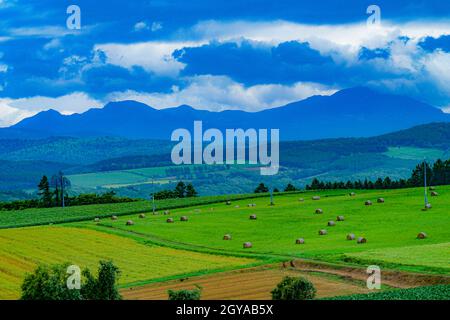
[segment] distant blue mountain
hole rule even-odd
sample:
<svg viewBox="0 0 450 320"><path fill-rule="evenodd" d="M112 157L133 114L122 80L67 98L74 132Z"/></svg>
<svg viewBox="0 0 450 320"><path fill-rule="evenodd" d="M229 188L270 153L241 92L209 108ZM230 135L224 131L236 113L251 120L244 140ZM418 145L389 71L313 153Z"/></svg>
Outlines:
<svg viewBox="0 0 450 320"><path fill-rule="evenodd" d="M5 137L12 138L60 136L84 137L89 136L118 136L128 138L169 139L173 130L179 128L192 129L194 120L203 120L204 129L217 128L223 130L229 128L279 128L281 140L307 140L344 137L365 137L378 135L433 122L450 122L450 116L437 108L407 97L381 93L362 87L341 90L331 96L316 96L280 107L257 112L232 111L214 112L199 110L185 105L174 108L159 110L135 101L125 101L108 103L103 109L91 109L81 114L63 115L53 110L45 111L26 119L11 127L0 130L0 138Z"/></svg>

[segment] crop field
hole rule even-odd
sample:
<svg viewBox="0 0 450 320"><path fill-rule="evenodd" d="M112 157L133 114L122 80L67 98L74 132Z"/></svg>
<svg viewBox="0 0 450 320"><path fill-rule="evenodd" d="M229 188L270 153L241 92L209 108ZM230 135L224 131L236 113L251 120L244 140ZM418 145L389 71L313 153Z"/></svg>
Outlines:
<svg viewBox="0 0 450 320"><path fill-rule="evenodd" d="M360 259L403 265L418 266L417 270L442 271L450 272L450 253L448 245L450 241L450 228L442 227L450 224L450 187L438 187L439 196L430 198L434 208L425 212L421 210L423 201L422 189L384 190L361 191L355 196L333 194L329 191L317 192L323 197L318 201L311 200L311 194L275 197L275 206L268 206L268 198L234 201L231 206L221 203L193 208L183 208L171 211L169 216L158 215L136 220L135 226L125 226L124 221L130 217L123 217L117 221L101 220L101 225L146 235L155 241L176 244L187 244L197 248L217 250L229 253L255 253L278 256L307 258L332 261L341 261L361 254ZM348 233L354 233L356 237L365 237L368 242L363 244L346 240ZM416 239L418 232L424 232L429 236L422 240ZM304 238L306 244L300 245L294 244L297 238ZM252 242L253 248L243 249L243 242ZM232 241L223 241L224 234L232 235ZM365 206L364 202L369 199L373 201L373 206ZM317 233L323 228L329 233L321 236ZM184 222L180 221L180 216L187 216L190 221ZM377 197L383 197L386 203L377 203ZM338 215L344 216L345 221L335 221ZM314 214L317 208L323 209L323 214ZM175 223L166 223L168 217L174 218ZM257 220L249 219L250 214L256 214ZM327 226L328 221L334 221L336 226ZM247 207L247 203L255 203L256 207ZM304 202L298 201L299 197L305 197Z"/></svg>
<svg viewBox="0 0 450 320"><path fill-rule="evenodd" d="M68 263L77 265L82 269L86 267L96 271L99 260L112 260L121 270L120 284L124 284L202 271L204 272L217 269L238 267L256 262L251 259L212 255L186 251L140 243L132 239L88 229L52 226L15 229L0 230L0 299L17 299L20 294L20 286L26 273L34 270L38 263L49 264L55 264Z"/></svg>
<svg viewBox="0 0 450 320"><path fill-rule="evenodd" d="M253 268L201 276L184 280L176 280L160 283L155 283L135 288L130 288L122 289L121 292L126 299L141 300L166 300L168 296L167 290L195 289L199 285L202 289L202 299L207 300L270 300L271 296L270 291L286 276L302 276L313 282L317 290L317 298L332 297L338 295L365 293L368 291L363 281L358 282L336 277L331 277L324 275L306 273L295 270L285 269L272 267L268 268Z"/></svg>
<svg viewBox="0 0 450 320"><path fill-rule="evenodd" d="M399 288L450 282L450 213L450 187L437 187L438 196L429 198L434 208L423 212L423 188L412 189L356 191L356 196L350 196L348 190L330 190L317 192L285 193L274 196L274 206L269 205L268 194L232 195L158 201L156 215L152 214L150 201L116 204L0 212L0 299L18 298L25 273L33 270L38 263L50 264L67 262L95 270L100 259L112 259L122 271L119 285L126 298L147 299L164 299L168 288L189 288L196 284L204 286L204 299L257 299L270 298L270 291L283 275L296 273L309 277L318 288L319 298L366 293L361 283L365 281L365 267L372 263L394 272L390 283ZM332 266L326 270L300 266L297 270L260 267L273 263L284 264L293 260ZM408 272L425 275L420 281L403 283L404 276L395 281L395 272ZM345 237L350 233L367 238L367 243L360 244ZM426 239L417 239L418 232L426 232ZM243 242L251 242L252 248L243 249ZM133 220L134 226L125 226L126 220ZM304 238L304 244L295 244L297 238ZM385 203L376 203L379 197L385 198ZM321 229L327 230L327 235L318 235ZM231 235L231 240L222 240L225 234ZM365 200L371 200L374 204L366 207ZM312 200L313 195L319 195L321 200ZM336 216L344 216L344 221L337 221ZM118 215L118 220L112 220L111 215ZM347 274L342 270L342 266L349 269ZM181 221L181 216L186 216L188 221ZM94 222L94 217L100 217L100 222ZM167 218L173 218L173 223L167 223ZM335 226L328 226L328 221L333 221ZM350 268L360 268L356 274ZM322 214L315 213L317 209L322 209ZM145 213L145 217L139 217L139 213ZM256 219L250 219L250 215L256 215ZM164 215L165 208L171 211Z"/></svg>

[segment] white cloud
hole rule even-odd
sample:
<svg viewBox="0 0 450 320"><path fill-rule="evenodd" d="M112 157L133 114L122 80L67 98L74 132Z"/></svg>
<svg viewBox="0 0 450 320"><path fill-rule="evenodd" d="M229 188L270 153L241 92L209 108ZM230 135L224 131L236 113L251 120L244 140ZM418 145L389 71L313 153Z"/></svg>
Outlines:
<svg viewBox="0 0 450 320"><path fill-rule="evenodd" d="M70 114L83 112L90 108L97 108L103 106L103 102L91 98L84 93L78 93L80 92L55 98L53 98L38 96L27 98L14 99L6 98L0 99L0 126L9 126L16 123L21 120L44 110L53 109L58 111L63 114Z"/></svg>
<svg viewBox="0 0 450 320"><path fill-rule="evenodd" d="M149 28L146 22L142 21L138 22L134 25L134 31L137 31L148 30Z"/></svg>
<svg viewBox="0 0 450 320"><path fill-rule="evenodd" d="M194 46L199 44L188 42L141 42L143 43L125 44L103 44L95 46L95 50L100 50L106 53L108 63L128 68L135 66L140 66L159 75L174 77L178 75L179 71L183 69L185 65L173 59L172 54L175 50L185 47Z"/></svg>
<svg viewBox="0 0 450 320"><path fill-rule="evenodd" d="M332 94L337 90L313 83L297 83L291 86L285 86L277 84L257 85L245 88L243 85L223 76L198 76L190 79L190 84L184 89L173 88L172 92L167 94L159 93L142 93L131 91L115 93L108 96L106 100L117 101L130 99L145 103L159 109L177 106L183 104L187 104L198 109L213 110L211 111L234 110L257 111L264 109L281 106L288 103L304 99L313 95L328 95Z"/></svg>
<svg viewBox="0 0 450 320"><path fill-rule="evenodd" d="M287 41L294 40L307 41L314 45L322 46L320 44L330 43L357 48L363 45L372 48L383 45L401 35L416 39L426 36L432 36L436 37L449 33L450 27L450 21L424 22L418 22L402 24L394 24L388 21L383 21L380 27L368 27L365 22L361 23L334 25L322 25L300 24L282 20L261 22L236 21L232 22L222 22L212 20L200 22L188 30L180 30L177 36L186 37L186 36L205 41L210 39L225 40L244 38L276 44Z"/></svg>

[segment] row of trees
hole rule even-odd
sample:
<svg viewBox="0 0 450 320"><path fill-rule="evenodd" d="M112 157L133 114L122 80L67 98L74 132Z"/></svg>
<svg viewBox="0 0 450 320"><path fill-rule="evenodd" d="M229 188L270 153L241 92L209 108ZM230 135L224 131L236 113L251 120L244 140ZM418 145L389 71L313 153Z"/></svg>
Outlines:
<svg viewBox="0 0 450 320"><path fill-rule="evenodd" d="M191 182L186 185L183 181L181 181L175 186L174 190L162 190L155 193L154 192L154 196L155 200L169 199L176 198L189 198L198 196L197 192Z"/></svg>
<svg viewBox="0 0 450 320"><path fill-rule="evenodd" d="M450 160L443 161L439 158L431 167L427 162L423 162L417 165L412 172L410 178L394 180L389 177L379 178L375 181L371 181L367 179L363 181L359 180L355 181L339 182L327 182L321 181L316 178L313 179L311 184L306 186L307 190L345 189L393 189L415 187L419 187L424 185L425 175L426 174L427 185L446 185L450 184Z"/></svg>
<svg viewBox="0 0 450 320"><path fill-rule="evenodd" d="M261 183L255 188L254 193L266 193L270 191L268 187L263 183ZM301 190L299 189L298 189L293 185L291 183L287 183L289 184L284 188L284 192L291 192ZM276 193L281 191L277 188L274 188L272 191Z"/></svg>
<svg viewBox="0 0 450 320"><path fill-rule="evenodd" d="M38 199L22 200L0 203L0 210L21 210L31 208L41 208L73 206L95 204L117 203L138 201L136 199L125 197L117 197L114 191L107 192L102 194L82 194L74 196L69 196L68 191L71 185L70 181L61 172L49 179L46 175L42 177L38 185Z"/></svg>

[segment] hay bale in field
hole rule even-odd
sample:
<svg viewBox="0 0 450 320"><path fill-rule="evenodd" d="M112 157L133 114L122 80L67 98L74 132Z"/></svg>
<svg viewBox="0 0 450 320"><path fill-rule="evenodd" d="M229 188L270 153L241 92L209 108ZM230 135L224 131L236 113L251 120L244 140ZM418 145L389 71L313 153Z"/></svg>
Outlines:
<svg viewBox="0 0 450 320"><path fill-rule="evenodd" d="M297 240L296 238L296 244L304 244L305 242L306 241L302 238L298 238Z"/></svg>
<svg viewBox="0 0 450 320"><path fill-rule="evenodd" d="M320 200L320 196L314 196L313 195L312 200Z"/></svg>
<svg viewBox="0 0 450 320"><path fill-rule="evenodd" d="M257 205L253 203L251 203L246 206L250 207L254 207Z"/></svg>
<svg viewBox="0 0 450 320"><path fill-rule="evenodd" d="M300 202L304 202L304 198L299 198L299 200Z"/></svg>
<svg viewBox="0 0 450 320"><path fill-rule="evenodd" d="M346 239L349 240L355 240L355 235L353 234L347 234Z"/></svg>
<svg viewBox="0 0 450 320"><path fill-rule="evenodd" d="M116 221L114 220L118 220L118 217L114 215L111 217L111 220Z"/></svg>
<svg viewBox="0 0 450 320"><path fill-rule="evenodd" d="M127 226L131 226L135 224L134 223L132 220L127 220L126 224Z"/></svg>
<svg viewBox="0 0 450 320"><path fill-rule="evenodd" d="M170 213L170 211L169 210L165 210L164 213L164 215L169 215Z"/></svg>
<svg viewBox="0 0 450 320"><path fill-rule="evenodd" d="M319 208L315 210L315 213L318 214L323 214L323 210Z"/></svg>
<svg viewBox="0 0 450 320"><path fill-rule="evenodd" d="M421 232L417 235L417 239L423 239L427 238L427 234L425 232Z"/></svg>
<svg viewBox="0 0 450 320"><path fill-rule="evenodd" d="M174 223L174 219L173 218L169 218L165 221L168 223Z"/></svg>
<svg viewBox="0 0 450 320"><path fill-rule="evenodd" d="M240 208L240 206L239 205L235 205L235 208Z"/></svg>
<svg viewBox="0 0 450 320"><path fill-rule="evenodd" d="M436 190L436 187L432 186L431 187L430 185L429 190L432 191Z"/></svg>
<svg viewBox="0 0 450 320"><path fill-rule="evenodd" d="M344 219L345 221L344 216L340 215L341 216L337 216L336 221L344 221Z"/></svg>
<svg viewBox="0 0 450 320"><path fill-rule="evenodd" d="M251 216L250 214L250 220L256 220L257 218L256 214L252 214Z"/></svg>
<svg viewBox="0 0 450 320"><path fill-rule="evenodd" d="M230 234L226 234L223 236L223 240L232 240L232 236Z"/></svg>
<svg viewBox="0 0 450 320"><path fill-rule="evenodd" d="M367 242L366 238L362 237L360 237L357 239L357 243L359 244L363 244Z"/></svg>
<svg viewBox="0 0 450 320"><path fill-rule="evenodd" d="M319 230L319 235L326 235L327 234L327 230L323 229L321 230Z"/></svg>
<svg viewBox="0 0 450 320"><path fill-rule="evenodd" d="M194 211L195 213L199 213L202 211L199 209L195 209Z"/></svg>
<svg viewBox="0 0 450 320"><path fill-rule="evenodd" d="M335 226L336 225L334 221L328 221L327 225L330 226Z"/></svg>
<svg viewBox="0 0 450 320"><path fill-rule="evenodd" d="M246 242L243 244L243 248L252 248L252 243L250 242Z"/></svg>
<svg viewBox="0 0 450 320"><path fill-rule="evenodd" d="M367 206L371 206L372 205L372 201L368 200L366 201L365 202L366 207Z"/></svg>
<svg viewBox="0 0 450 320"><path fill-rule="evenodd" d="M351 197L356 196L356 193L355 192L351 192L350 194L349 192L349 196L353 196Z"/></svg>
<svg viewBox="0 0 450 320"><path fill-rule="evenodd" d="M435 197L439 195L438 194L436 191L432 191L431 194L431 196Z"/></svg>
<svg viewBox="0 0 450 320"><path fill-rule="evenodd" d="M180 221L188 221L188 217L186 216L181 216L180 219Z"/></svg>
<svg viewBox="0 0 450 320"><path fill-rule="evenodd" d="M377 201L377 203L384 203L385 201L385 199L383 198L378 198Z"/></svg>
<svg viewBox="0 0 450 320"><path fill-rule="evenodd" d="M226 205L231 205L231 201L226 201Z"/></svg>
<svg viewBox="0 0 450 320"><path fill-rule="evenodd" d="M428 202L425 206L425 209L431 209L432 207L433 206L429 203Z"/></svg>
<svg viewBox="0 0 450 320"><path fill-rule="evenodd" d="M139 214L139 218L142 219L146 217L144 213L140 213L142 214Z"/></svg>
<svg viewBox="0 0 450 320"><path fill-rule="evenodd" d="M99 223L100 221L100 219L99 218L95 218L94 221L95 223Z"/></svg>

